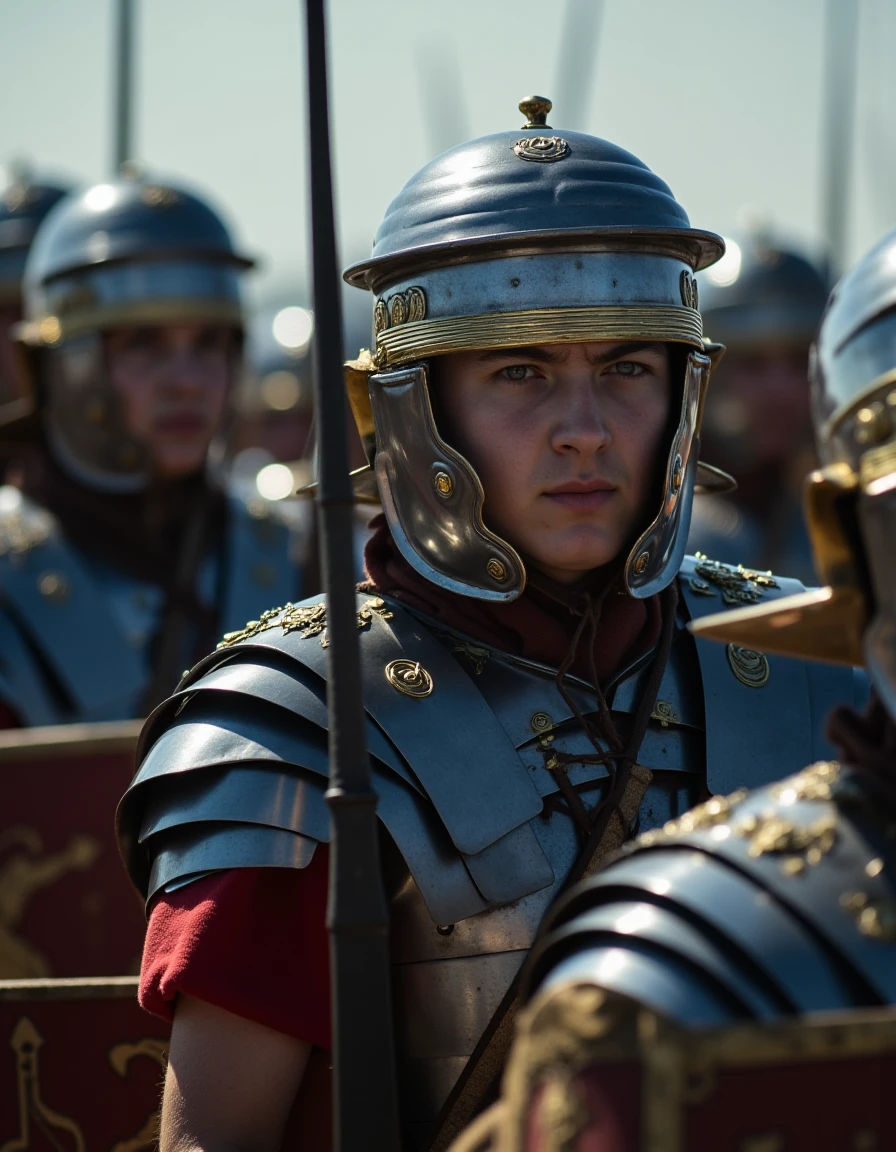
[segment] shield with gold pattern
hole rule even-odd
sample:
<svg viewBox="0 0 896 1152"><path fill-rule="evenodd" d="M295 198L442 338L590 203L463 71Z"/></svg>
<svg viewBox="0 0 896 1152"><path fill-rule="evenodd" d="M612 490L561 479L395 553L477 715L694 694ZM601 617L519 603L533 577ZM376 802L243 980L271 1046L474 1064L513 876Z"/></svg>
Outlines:
<svg viewBox="0 0 896 1152"><path fill-rule="evenodd" d="M142 905L120 862L114 830L115 809L133 774L134 750L142 722L130 721L0 731L0 794L3 803L0 830L0 980L117 975L138 972L145 925Z"/></svg>
<svg viewBox="0 0 896 1152"><path fill-rule="evenodd" d="M145 1013L136 1002L137 977L0 982L0 1152L148 1152L157 1146L160 1091L166 1061L168 1024Z"/></svg>

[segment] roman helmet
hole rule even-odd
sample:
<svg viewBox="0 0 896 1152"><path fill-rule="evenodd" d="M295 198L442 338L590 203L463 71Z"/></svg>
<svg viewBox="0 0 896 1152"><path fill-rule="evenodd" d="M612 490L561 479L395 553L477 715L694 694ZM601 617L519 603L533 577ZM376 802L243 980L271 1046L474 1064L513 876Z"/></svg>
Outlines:
<svg viewBox="0 0 896 1152"><path fill-rule="evenodd" d="M222 219L201 199L188 191L142 178L136 171L127 171L122 177L66 198L50 213L37 235L26 265L24 289L25 318L17 333L28 354L31 381L44 435L54 458L66 471L91 488L120 492L140 490L148 481L144 445L125 432L119 417L118 402L104 367L103 333L118 326L204 323L229 325L242 334L244 320L240 280L253 261L237 253Z"/></svg>
<svg viewBox="0 0 896 1152"><path fill-rule="evenodd" d="M720 258L725 248L718 235L693 229L667 185L634 156L606 140L552 128L545 122L552 103L532 96L518 106L528 120L521 128L477 139L446 152L414 175L390 206L378 230L371 256L346 270L347 283L370 290L375 298L372 349L346 369L349 395L391 532L407 561L427 579L451 591L486 600L511 601L523 591L526 577L522 558L483 522L483 488L474 468L438 432L427 382L427 359L447 353L539 343L639 339L674 343L683 349L678 418L671 437L658 506L626 558L624 584L632 597L647 598L672 582L683 557L696 485L730 487L730 478L698 464L700 426L714 349L705 348L694 273Z"/></svg>
<svg viewBox="0 0 896 1152"><path fill-rule="evenodd" d="M769 604L704 618L692 628L700 635L770 652L867 667L872 682L891 715L896 716L896 581L893 574L896 551L896 234L890 233L837 285L831 295L810 358L813 422L821 467L806 482L806 514L816 565L825 587Z"/></svg>
<svg viewBox="0 0 896 1152"><path fill-rule="evenodd" d="M0 192L0 317L6 327L21 317L22 283L26 259L39 224L54 206L67 192L65 188L52 184L34 182L25 170L13 171L10 182ZM0 404L15 404L21 393L19 374L12 355L6 356L0 349ZM0 341L6 342L8 333L4 330L0 335Z"/></svg>
<svg viewBox="0 0 896 1152"><path fill-rule="evenodd" d="M713 340L724 344L729 351L762 348L808 347L814 339L829 293L829 285L815 266L796 250L774 243L764 231L757 229L735 239L726 238L726 252L723 258L699 277L701 309L705 331Z"/></svg>

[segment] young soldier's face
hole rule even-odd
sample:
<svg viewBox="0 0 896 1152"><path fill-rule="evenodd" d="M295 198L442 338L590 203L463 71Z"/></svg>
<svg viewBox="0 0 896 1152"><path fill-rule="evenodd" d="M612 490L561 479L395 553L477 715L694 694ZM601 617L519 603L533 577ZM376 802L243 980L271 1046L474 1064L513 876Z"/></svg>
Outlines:
<svg viewBox="0 0 896 1152"><path fill-rule="evenodd" d="M210 444L222 421L231 379L235 344L233 331L225 327L201 325L174 325L154 327L133 327L110 331L106 336L106 359L110 382L121 399L125 431L146 445L155 475L169 480L201 470Z"/></svg>
<svg viewBox="0 0 896 1152"><path fill-rule="evenodd" d="M559 581L570 582L615 559L645 525L670 404L668 351L663 344L593 342L450 354L440 358L437 377L446 438L472 462L485 488L484 520L541 571Z"/></svg>

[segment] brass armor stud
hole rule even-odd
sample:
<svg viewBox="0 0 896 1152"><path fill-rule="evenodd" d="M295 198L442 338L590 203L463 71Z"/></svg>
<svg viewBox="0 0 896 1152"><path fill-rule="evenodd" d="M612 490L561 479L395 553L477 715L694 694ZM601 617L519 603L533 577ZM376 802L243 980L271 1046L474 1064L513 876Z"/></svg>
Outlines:
<svg viewBox="0 0 896 1152"><path fill-rule="evenodd" d="M70 582L61 572L48 571L41 574L38 579L38 588L42 597L61 603L66 601L70 594Z"/></svg>
<svg viewBox="0 0 896 1152"><path fill-rule="evenodd" d="M445 498L451 496L454 490L454 482L450 475L444 471L440 471L435 474L433 481L436 492L441 496Z"/></svg>
<svg viewBox="0 0 896 1152"><path fill-rule="evenodd" d="M405 659L398 659L390 662L385 668L385 675L390 685L402 693L415 698L425 698L432 694L434 686L430 674L416 661Z"/></svg>
<svg viewBox="0 0 896 1152"><path fill-rule="evenodd" d="M729 643L726 650L729 664L736 678L745 685L754 688L759 688L767 683L770 673L768 659L763 653L733 644Z"/></svg>
<svg viewBox="0 0 896 1152"><path fill-rule="evenodd" d="M650 557L649 551L644 551L637 556L634 565L634 571L636 575L642 575L647 568Z"/></svg>
<svg viewBox="0 0 896 1152"><path fill-rule="evenodd" d="M527 123L523 125L524 129L532 130L545 128L550 129L545 120L552 107L552 103L548 98L537 96L529 96L520 101L518 106L520 111L527 119Z"/></svg>
<svg viewBox="0 0 896 1152"><path fill-rule="evenodd" d="M872 444L881 443L889 437L893 430L893 424L891 416L879 401L875 401L870 405L859 410L856 417L856 428L855 435L858 442L864 444Z"/></svg>
<svg viewBox="0 0 896 1152"><path fill-rule="evenodd" d="M496 559L490 559L487 564L487 574L497 581L504 581L506 578L506 570L504 565Z"/></svg>
<svg viewBox="0 0 896 1152"><path fill-rule="evenodd" d="M677 493L681 487L683 474L683 464L681 455L677 454L674 459L672 471L672 490Z"/></svg>
<svg viewBox="0 0 896 1152"><path fill-rule="evenodd" d="M545 712L540 711L533 714L530 720L530 726L535 733L543 733L553 728L553 721L550 715Z"/></svg>

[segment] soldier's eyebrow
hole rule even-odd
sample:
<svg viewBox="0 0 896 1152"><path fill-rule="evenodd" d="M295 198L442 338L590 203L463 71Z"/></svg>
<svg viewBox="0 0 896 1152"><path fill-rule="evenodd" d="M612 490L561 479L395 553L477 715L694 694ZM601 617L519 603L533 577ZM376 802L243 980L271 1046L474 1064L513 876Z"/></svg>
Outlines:
<svg viewBox="0 0 896 1152"><path fill-rule="evenodd" d="M567 347L560 346L526 346L510 348L484 350L476 355L477 362L486 363L490 362L525 361L550 364L563 363L568 357L569 353ZM590 363L608 363L627 355L648 353L659 356L665 356L665 345L661 342L629 341L631 342L616 342L602 346L599 352L589 357Z"/></svg>

